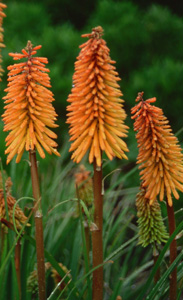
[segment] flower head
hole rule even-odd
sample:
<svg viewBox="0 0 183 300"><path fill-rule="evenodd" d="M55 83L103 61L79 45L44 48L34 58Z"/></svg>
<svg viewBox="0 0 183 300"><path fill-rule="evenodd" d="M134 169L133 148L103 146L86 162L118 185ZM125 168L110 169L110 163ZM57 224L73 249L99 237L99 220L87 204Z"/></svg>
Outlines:
<svg viewBox="0 0 183 300"><path fill-rule="evenodd" d="M80 165L79 171L78 172L74 174L75 178L75 183L77 184L78 188L79 196L81 200L85 203L88 208L92 205L93 201L93 181L90 174L92 172L85 170L87 169L83 166L85 165Z"/></svg>
<svg viewBox="0 0 183 300"><path fill-rule="evenodd" d="M93 205L93 201L94 197L93 192L93 181L91 177L91 172L86 170L87 169L83 166L85 165L80 165L79 168L79 170L74 174L75 178L75 183L77 186L78 191L78 195L79 199L83 201L88 209L91 211L92 211ZM78 201L77 203L77 207L76 216L79 216L79 210Z"/></svg>
<svg viewBox="0 0 183 300"><path fill-rule="evenodd" d="M0 3L0 77L3 76L2 75L4 71L2 68L1 64L2 62L1 48L4 48L5 46L3 42L3 33L4 31L2 26L3 24L3 20L5 16L6 18L6 14L3 11L7 6L1 2ZM1 78L0 79L1 82Z"/></svg>
<svg viewBox="0 0 183 300"><path fill-rule="evenodd" d="M64 290L65 286L66 288L66 283L63 281L61 280L63 279L57 271L57 270L53 268L51 269L53 280L54 278L54 282L56 286L59 284L59 288L61 291ZM68 270L66 266L65 266L61 263L59 263L59 265L61 268L70 279L72 278L71 275Z"/></svg>
<svg viewBox="0 0 183 300"><path fill-rule="evenodd" d="M73 76L73 87L67 101L71 104L67 108L68 112L67 117L67 121L70 125L69 131L71 144L70 151L74 151L71 158L78 164L89 149L89 162L92 163L96 159L97 166L101 167L101 152L104 151L110 160L116 156L121 159L126 157L125 153L128 149L126 144L120 137L126 137L126 133L128 128L124 123L126 116L122 103L125 102L120 98L122 95L119 84L116 82L120 80L113 64L116 62L112 61L109 55L109 49L106 45L106 43L101 37L103 34L103 29L99 26L92 30L92 34L85 34L81 37L89 37L88 41L80 46L81 50L75 64L75 72Z"/></svg>
<svg viewBox="0 0 183 300"><path fill-rule="evenodd" d="M24 150L32 150L37 149L41 157L44 159L45 155L43 148L50 154L54 153L59 156L60 154L56 151L57 144L53 139L57 138L56 134L47 127L54 128L58 126L54 123L57 115L51 102L54 101L53 94L48 88L51 87L50 83L50 79L47 73L49 70L44 65L48 63L47 58L41 57L33 57L41 47L41 46L32 47L31 41L28 41L27 47L22 50L22 54L16 53L10 53L14 60L26 59L26 61L9 66L8 81L9 81L8 86L5 90L7 94L4 98L6 103L5 107L5 111L3 115L3 120L5 124L4 131L10 131L6 139L6 144L7 148L5 153L8 154L7 163L11 161L13 157L17 154L16 162L20 161L23 154Z"/></svg>
<svg viewBox="0 0 183 300"><path fill-rule="evenodd" d="M34 299L38 298L38 280L37 269L36 269L32 271L29 276L27 280L27 292L28 290L31 294L33 300ZM46 262L45 265L45 272L49 271L49 270L51 266L49 262Z"/></svg>
<svg viewBox="0 0 183 300"><path fill-rule="evenodd" d="M140 244L144 247L152 243L157 243L166 242L169 236L164 225L161 213L161 210L158 201L155 199L153 203L150 205L149 199L145 197L146 191L143 187L142 187L141 186L140 191L137 195L136 200L137 214L138 218L139 240L139 244Z"/></svg>
<svg viewBox="0 0 183 300"><path fill-rule="evenodd" d="M38 295L38 285L37 270L33 270L30 274L27 280L27 291L31 293L33 299L35 299Z"/></svg>
<svg viewBox="0 0 183 300"><path fill-rule="evenodd" d="M38 294L38 283L37 268L30 273L30 274L27 280L27 289L32 295L32 299L36 298L37 300ZM63 279L57 271L53 268L49 262L46 262L45 265L45 271L47 276L49 271L51 271L51 277L53 278L55 286L58 286L59 284L59 290L64 292L66 288L66 284L63 280L62 282ZM60 268L64 271L71 280L71 276L67 268L61 263L59 263Z"/></svg>
<svg viewBox="0 0 183 300"><path fill-rule="evenodd" d="M134 130L138 132L136 135L139 151L137 161L141 170L140 174L142 182L142 186L146 188L146 192L145 197L149 199L151 205L158 195L161 202L166 195L169 206L172 206L172 192L176 199L180 199L177 190L183 192L183 155L181 152L181 147L179 146L177 138L173 135L172 130L167 119L163 114L162 109L150 104L155 102L156 98L147 99L145 102L143 99L143 93L139 93L136 101L140 101L132 110L132 119L135 119L134 126Z"/></svg>
<svg viewBox="0 0 183 300"><path fill-rule="evenodd" d="M9 176L6 180L5 184L6 190L6 195L8 210L9 221L12 225L13 228L13 217L15 220L16 227L19 231L21 229L23 224L27 221L27 217L26 217L21 209L18 204L17 204L15 208L15 213L13 210L16 203L16 202L15 198L11 195L11 190L12 182L10 177ZM7 220L6 219L6 213L5 204L4 193L2 183L2 175L0 172L0 220L3 219ZM29 222L25 225L30 226ZM5 225L3 223L2 225L3 229Z"/></svg>

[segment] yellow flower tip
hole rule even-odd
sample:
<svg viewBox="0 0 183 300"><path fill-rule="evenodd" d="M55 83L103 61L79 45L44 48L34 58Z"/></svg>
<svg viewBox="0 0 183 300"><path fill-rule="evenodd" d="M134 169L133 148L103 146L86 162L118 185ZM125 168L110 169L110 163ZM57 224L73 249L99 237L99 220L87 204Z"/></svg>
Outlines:
<svg viewBox="0 0 183 300"><path fill-rule="evenodd" d="M127 160L128 160L128 158L123 152L122 157ZM129 150L128 151L129 153Z"/></svg>
<svg viewBox="0 0 183 300"><path fill-rule="evenodd" d="M168 200L168 204L171 208L173 205L173 204L172 200Z"/></svg>
<svg viewBox="0 0 183 300"><path fill-rule="evenodd" d="M52 151L56 156L60 157L61 155L57 150L57 149L52 148Z"/></svg>
<svg viewBox="0 0 183 300"><path fill-rule="evenodd" d="M153 205L155 199L149 199L149 204L150 206Z"/></svg>
<svg viewBox="0 0 183 300"><path fill-rule="evenodd" d="M173 206L173 202L172 199L171 194L167 193L167 201L169 206L172 207Z"/></svg>
<svg viewBox="0 0 183 300"><path fill-rule="evenodd" d="M74 152L71 158L78 164L89 149L89 162L92 164L95 158L98 166L102 166L102 152L104 151L110 160L115 157L123 158L124 152L128 151L127 146L123 144L121 137L125 137L128 127L124 123L126 116L126 114L121 103L124 100L120 99L122 94L117 83L119 79L118 74L115 70L114 64L109 55L109 50L105 42L101 37L103 33L102 27L98 26L92 30L92 33L83 35L81 36L90 38L87 42L80 46L81 50L75 64L75 72L73 76L73 87L67 100L69 104L67 108L67 122L70 126L69 135L70 133L70 140L72 143L69 151L75 151Z"/></svg>
<svg viewBox="0 0 183 300"><path fill-rule="evenodd" d="M6 104L5 107L5 111L3 115L4 127L4 131L10 131L6 141L6 154L8 154L7 163L9 163L14 156L17 155L16 163L20 161L25 149L27 151L37 149L41 157L44 158L45 156L43 148L50 154L55 153L58 157L59 155L56 149L57 145L54 140L58 136L48 128L55 128L59 126L55 124L56 117L57 115L52 105L54 98L52 93L48 88L50 85L50 79L48 75L49 69L44 67L48 62L47 58L43 57L33 57L42 46L40 45L33 47L31 41L28 41L26 48L22 49L22 53L9 53L9 55L13 57L14 60L25 58L27 62L21 62L8 67L9 73L8 72L9 80L8 86L5 90L7 94L4 98Z"/></svg>

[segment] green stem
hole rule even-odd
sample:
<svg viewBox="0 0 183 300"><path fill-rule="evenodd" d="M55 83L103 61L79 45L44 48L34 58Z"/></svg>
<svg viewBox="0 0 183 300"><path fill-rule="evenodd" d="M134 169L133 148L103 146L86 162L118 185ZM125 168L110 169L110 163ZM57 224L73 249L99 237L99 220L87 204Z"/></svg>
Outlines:
<svg viewBox="0 0 183 300"><path fill-rule="evenodd" d="M177 267L176 269L175 267L170 276L170 300L176 300L177 288ZM167 210L169 226L169 232L170 236L172 235L176 228L175 218L174 213L173 204L171 207L168 205L168 201L166 201L167 203ZM177 246L176 239L174 239L170 245L170 265L173 263L177 256Z"/></svg>
<svg viewBox="0 0 183 300"><path fill-rule="evenodd" d="M0 226L1 226L0 231L0 262L4 261L3 260L3 256L4 248L5 242L4 244L5 240L5 233L3 228L2 227L2 223Z"/></svg>
<svg viewBox="0 0 183 300"><path fill-rule="evenodd" d="M77 184L76 185L76 192L78 200L79 211L80 217L81 231L83 246L83 250L85 265L85 273L88 273L89 271L89 257L87 251L86 239L84 226L82 213L81 208L79 192ZM84 298L85 300L88 294L89 298L91 294L90 281L88 276L87 279L88 291L86 291Z"/></svg>
<svg viewBox="0 0 183 300"><path fill-rule="evenodd" d="M99 170L97 169L96 160L94 162L94 175L93 179L94 197L94 222L96 225L97 229L93 231L92 232L92 242L93 264L93 268L94 268L103 263L103 242L102 238L103 220L103 206L102 185L102 169ZM93 294L93 300L103 300L103 266L101 266L93 272L93 284L92 288Z"/></svg>
<svg viewBox="0 0 183 300"><path fill-rule="evenodd" d="M35 230L36 247L37 257L37 262L38 282L39 296L39 300L45 300L46 298L46 294L45 273L44 252L43 227L42 220L41 199L39 184L38 173L37 166L36 155L35 151L31 150L29 152L30 163L31 165L31 174L32 184L33 196L35 200L34 203L34 208Z"/></svg>

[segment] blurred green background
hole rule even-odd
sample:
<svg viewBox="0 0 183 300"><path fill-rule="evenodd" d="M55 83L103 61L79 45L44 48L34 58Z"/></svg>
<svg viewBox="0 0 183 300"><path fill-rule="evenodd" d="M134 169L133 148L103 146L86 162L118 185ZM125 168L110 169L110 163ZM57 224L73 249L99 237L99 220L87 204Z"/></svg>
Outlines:
<svg viewBox="0 0 183 300"><path fill-rule="evenodd" d="M137 93L143 90L146 98L157 96L156 105L161 107L171 124L174 134L182 128L183 64L183 21L182 17L183 9L181 2L165 1L166 7L163 1L122 1L106 0L90 1L43 0L39 1L25 0L18 1L8 0L5 12L7 16L4 20L4 41L6 48L2 50L3 60L3 67L5 71L1 85L1 94L5 95L3 91L6 86L7 66L14 63L8 52L20 52L26 45L28 39L35 45L42 44L42 48L37 55L48 57L52 89L55 99L54 105L59 117L58 141L60 148L64 141L64 136L68 129L65 125L67 98L72 86L72 77L74 70L74 63L79 52L79 45L86 41L81 38L81 34L90 32L93 27L100 25L104 28L105 33L104 37L110 50L111 58L116 61L117 70L121 78L121 89L124 95L125 106L128 116L126 123L130 126L129 136L127 141L130 151L129 156L129 162L135 162L137 151L133 130L133 124L130 118L130 109L134 106ZM5 135L2 131L3 126L1 121L0 126L1 133L0 137L1 141L0 156L4 159L4 139ZM0 113L3 113L3 103L1 100ZM182 139L181 133L178 140Z"/></svg>

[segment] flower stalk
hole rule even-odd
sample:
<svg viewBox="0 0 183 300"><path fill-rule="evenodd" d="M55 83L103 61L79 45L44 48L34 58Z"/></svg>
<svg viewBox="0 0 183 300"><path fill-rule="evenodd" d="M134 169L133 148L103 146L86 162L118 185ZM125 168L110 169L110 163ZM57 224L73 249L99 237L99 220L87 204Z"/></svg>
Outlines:
<svg viewBox="0 0 183 300"><path fill-rule="evenodd" d="M30 149L29 154L31 173L32 184L33 196L35 200L34 203L34 209L35 231L36 245L37 261L38 283L39 296L39 300L45 300L46 298L46 294L45 273L44 252L43 226L42 221L41 199L39 184L36 155L35 151Z"/></svg>
<svg viewBox="0 0 183 300"><path fill-rule="evenodd" d="M94 192L94 222L97 228L92 231L93 263L93 267L97 267L99 265L103 263L103 241L102 237L103 233L103 205L102 184L102 169L97 169L97 164L95 159L94 162L94 166L93 164L94 170L93 182ZM102 266L98 268L93 272L93 300L102 300L103 298L103 266Z"/></svg>
<svg viewBox="0 0 183 300"><path fill-rule="evenodd" d="M19 238L15 247L15 266L17 278L18 287L19 291L19 299L23 298L21 296L21 267L20 269L21 265L21 258L20 260L21 256L21 238Z"/></svg>
<svg viewBox="0 0 183 300"><path fill-rule="evenodd" d="M153 253L153 257L154 265L155 265L158 259L159 255L156 243L154 245ZM156 272L154 276L154 282L155 284L159 281L161 273L160 271L160 267L159 267Z"/></svg>
<svg viewBox="0 0 183 300"><path fill-rule="evenodd" d="M169 293L170 297L170 300L176 300L177 298L177 267L176 269L175 267L170 276L170 289ZM172 235L176 228L174 210L173 206L169 206L168 201L167 202L167 209L169 228L169 232L170 236ZM177 256L177 245L176 238L175 238L170 245L170 265L173 263Z"/></svg>

